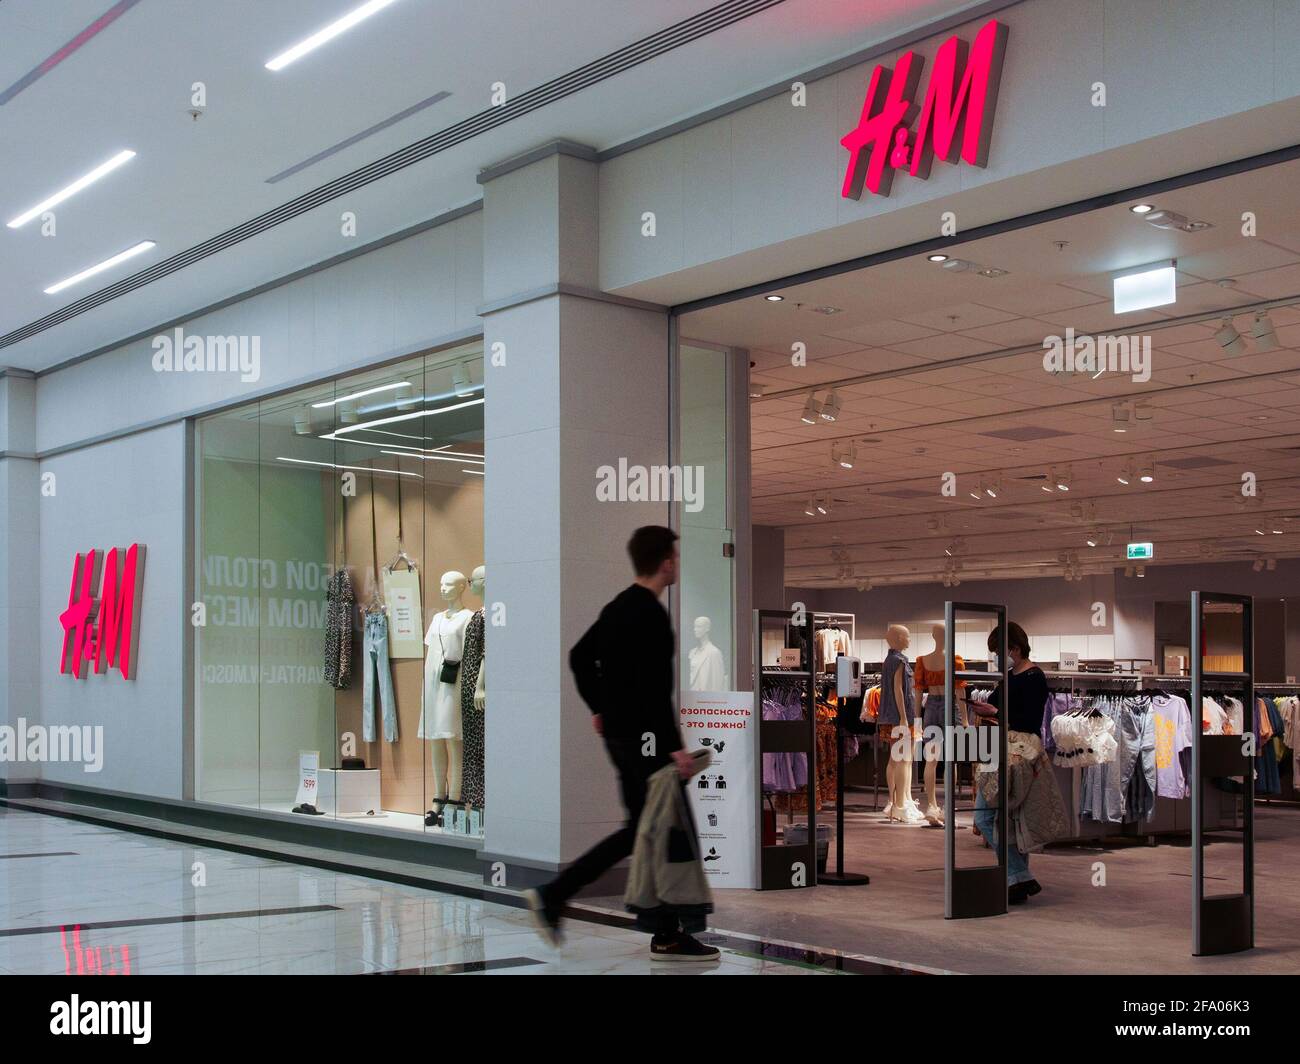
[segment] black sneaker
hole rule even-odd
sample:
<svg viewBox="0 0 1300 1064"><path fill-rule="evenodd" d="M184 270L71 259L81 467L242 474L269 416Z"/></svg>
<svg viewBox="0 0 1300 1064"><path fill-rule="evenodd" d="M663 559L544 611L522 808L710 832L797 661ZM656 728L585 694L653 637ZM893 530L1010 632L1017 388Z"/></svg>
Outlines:
<svg viewBox="0 0 1300 1064"><path fill-rule="evenodd" d="M671 935L655 935L651 943L651 961L661 961L706 963L720 960L721 955L719 949L706 945L682 931Z"/></svg>
<svg viewBox="0 0 1300 1064"><path fill-rule="evenodd" d="M1009 885L1008 892L1008 905L1014 905L1024 904L1028 899L1030 893L1025 882Z"/></svg>
<svg viewBox="0 0 1300 1064"><path fill-rule="evenodd" d="M527 889L523 894L529 908L535 928L540 936L553 948L559 948L562 943L559 914L550 911L540 891L536 889Z"/></svg>
<svg viewBox="0 0 1300 1064"><path fill-rule="evenodd" d="M1027 897L1031 897L1039 894L1042 890L1041 886L1036 880L1033 879L1025 881L1021 884L1025 889Z"/></svg>

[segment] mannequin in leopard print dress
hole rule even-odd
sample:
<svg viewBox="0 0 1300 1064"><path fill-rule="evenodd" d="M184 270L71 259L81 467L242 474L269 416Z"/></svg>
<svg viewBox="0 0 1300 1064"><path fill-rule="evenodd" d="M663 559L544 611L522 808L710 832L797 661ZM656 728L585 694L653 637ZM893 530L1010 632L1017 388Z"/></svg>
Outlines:
<svg viewBox="0 0 1300 1064"><path fill-rule="evenodd" d="M463 773L462 798L470 806L481 810L485 803L484 768L484 719L485 695L482 672L485 647L485 610L481 608L474 612L467 624L462 661L463 677L461 696L463 744ZM471 593L482 599L485 594L485 567L480 565L472 573L470 583Z"/></svg>

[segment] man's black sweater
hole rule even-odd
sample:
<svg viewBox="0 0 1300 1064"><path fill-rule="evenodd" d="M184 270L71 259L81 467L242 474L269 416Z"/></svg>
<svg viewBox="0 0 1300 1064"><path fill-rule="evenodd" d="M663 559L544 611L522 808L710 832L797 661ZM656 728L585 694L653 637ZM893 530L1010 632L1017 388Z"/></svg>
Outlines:
<svg viewBox="0 0 1300 1064"><path fill-rule="evenodd" d="M570 663L579 693L593 713L601 715L605 740L640 740L647 731L656 737L656 752L661 756L683 748L673 706L675 639L668 614L652 591L634 583L612 600L571 651Z"/></svg>

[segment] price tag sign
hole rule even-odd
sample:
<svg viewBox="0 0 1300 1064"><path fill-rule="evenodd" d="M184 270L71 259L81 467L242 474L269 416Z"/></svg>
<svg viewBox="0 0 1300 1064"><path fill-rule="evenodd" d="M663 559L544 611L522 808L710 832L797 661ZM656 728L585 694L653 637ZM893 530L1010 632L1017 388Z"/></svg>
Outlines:
<svg viewBox="0 0 1300 1064"><path fill-rule="evenodd" d="M306 804L317 807L318 790L319 751L300 751L299 760L300 764L299 773L300 778L294 805Z"/></svg>

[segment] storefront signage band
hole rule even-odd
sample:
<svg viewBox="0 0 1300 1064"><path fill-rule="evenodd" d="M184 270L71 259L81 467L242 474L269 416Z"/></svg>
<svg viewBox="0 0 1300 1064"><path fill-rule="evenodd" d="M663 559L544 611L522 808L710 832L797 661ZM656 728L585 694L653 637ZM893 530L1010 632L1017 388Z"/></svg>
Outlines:
<svg viewBox="0 0 1300 1064"><path fill-rule="evenodd" d="M880 64L872 73L857 127L840 140L850 154L841 191L844 198L860 199L864 188L872 194L889 195L894 171L906 168L912 176L927 179L934 156L949 162L959 140L961 159L972 166L986 166L1008 32L1006 25L992 19L981 28L970 45L954 35L938 47L914 134L912 127L918 113L916 98L924 60L910 50L900 57L893 71Z"/></svg>
<svg viewBox="0 0 1300 1064"><path fill-rule="evenodd" d="M122 551L113 547L101 556L98 550L75 554L67 609L58 617L64 633L61 647L59 672L80 678L92 669L99 674L116 665L124 679L134 679L145 547L137 543Z"/></svg>

